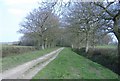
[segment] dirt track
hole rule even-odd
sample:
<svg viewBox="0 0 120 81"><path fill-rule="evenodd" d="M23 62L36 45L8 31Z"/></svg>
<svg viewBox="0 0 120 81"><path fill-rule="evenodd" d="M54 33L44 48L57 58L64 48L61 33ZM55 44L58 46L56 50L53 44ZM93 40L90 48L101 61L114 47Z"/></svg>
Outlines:
<svg viewBox="0 0 120 81"><path fill-rule="evenodd" d="M2 73L0 73L0 76L2 76L2 79L32 79L33 75L34 76L42 69L49 63L53 60L54 60L61 50L65 49L64 48L60 48L50 53L46 54L43 56L39 57L39 58L28 62L23 64L11 69L6 71Z"/></svg>

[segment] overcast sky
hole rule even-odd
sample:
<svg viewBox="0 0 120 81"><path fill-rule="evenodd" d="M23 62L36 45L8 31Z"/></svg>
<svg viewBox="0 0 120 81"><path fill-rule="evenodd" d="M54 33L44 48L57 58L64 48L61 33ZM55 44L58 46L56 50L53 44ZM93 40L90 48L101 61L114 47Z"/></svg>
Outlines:
<svg viewBox="0 0 120 81"><path fill-rule="evenodd" d="M26 15L35 8L37 8L39 6L38 1L41 2L41 0L0 0L0 42L9 42L18 41L22 35L23 34L21 34L17 32L20 28L20 27L19 23L22 22ZM63 0L66 2L69 0ZM55 0L51 0L53 1Z"/></svg>
<svg viewBox="0 0 120 81"><path fill-rule="evenodd" d="M18 41L20 37L21 36L23 35L17 32L20 28L20 27L19 23L22 22L22 21L27 14L33 9L38 7L38 1L41 1L39 0L0 0L0 42L7 42Z"/></svg>

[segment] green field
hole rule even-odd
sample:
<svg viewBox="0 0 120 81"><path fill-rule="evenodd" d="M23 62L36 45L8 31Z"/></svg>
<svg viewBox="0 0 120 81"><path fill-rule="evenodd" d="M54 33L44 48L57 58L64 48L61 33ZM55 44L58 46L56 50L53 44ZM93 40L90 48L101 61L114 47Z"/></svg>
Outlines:
<svg viewBox="0 0 120 81"><path fill-rule="evenodd" d="M114 45L100 45L98 46L94 46L97 48L101 48L106 49L104 48L111 49L109 48L113 49L116 49L118 47Z"/></svg>
<svg viewBox="0 0 120 81"><path fill-rule="evenodd" d="M118 75L110 70L106 68L101 65L91 61L92 60L87 59L84 57L79 55L72 51L70 50L72 49L66 48L61 52L60 53L57 58L50 63L40 72L32 79L117 79L118 77Z"/></svg>
<svg viewBox="0 0 120 81"><path fill-rule="evenodd" d="M39 57L45 54L57 49L58 48L50 48L48 49L47 49L36 51L24 53L22 54L14 55L2 58L2 71L7 70L9 68L11 68L24 63L30 61ZM1 60L1 59L0 58L0 60Z"/></svg>

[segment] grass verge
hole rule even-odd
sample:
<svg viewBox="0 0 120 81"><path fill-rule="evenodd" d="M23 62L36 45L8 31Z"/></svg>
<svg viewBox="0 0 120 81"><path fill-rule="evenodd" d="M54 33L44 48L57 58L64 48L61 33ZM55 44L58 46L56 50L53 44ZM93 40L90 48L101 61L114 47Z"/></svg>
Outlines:
<svg viewBox="0 0 120 81"><path fill-rule="evenodd" d="M38 72L38 74L32 78L35 79L117 79L118 77L119 76L110 70L106 68L101 65L91 61L92 60L87 59L84 57L79 55L72 51L70 50L72 49L66 48L61 52L60 53L57 58L47 65L42 71Z"/></svg>
<svg viewBox="0 0 120 81"><path fill-rule="evenodd" d="M39 57L45 54L57 49L58 48L50 48L48 49L47 49L36 51L26 53L17 55L14 55L7 57L2 58L2 71L3 71L16 66L24 63L30 61Z"/></svg>
<svg viewBox="0 0 120 81"><path fill-rule="evenodd" d="M100 46L95 46L95 48L104 48L102 49L106 48L109 49L107 48L111 49L109 48L113 49L116 49L118 47L114 45L100 45L102 46L98 45Z"/></svg>
<svg viewBox="0 0 120 81"><path fill-rule="evenodd" d="M94 48L89 48L89 49L87 53L85 52L85 48L77 49L76 48L72 49L72 50L78 54L83 56L89 59L102 65L110 69L114 72L120 75L119 69L118 65L119 67L119 63L118 56L117 47L110 45L112 46L108 45L110 46L106 45L104 46L97 46Z"/></svg>

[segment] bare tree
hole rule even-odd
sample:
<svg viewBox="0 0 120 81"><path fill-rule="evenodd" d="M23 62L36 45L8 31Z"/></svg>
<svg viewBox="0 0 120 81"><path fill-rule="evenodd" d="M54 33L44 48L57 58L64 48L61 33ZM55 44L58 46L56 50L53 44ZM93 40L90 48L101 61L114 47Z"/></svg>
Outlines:
<svg viewBox="0 0 120 81"><path fill-rule="evenodd" d="M96 26L99 24L98 21L98 16L97 12L100 12L95 9L97 9L93 3L85 2L87 3L81 2L75 2L77 3L73 3L71 8L70 6L69 9L65 20L66 20L67 27L68 26L71 30L71 32L76 33L78 40L77 45L79 45L78 48L80 48L82 42L83 44L83 40L86 48L86 53L91 45L92 39L91 41L92 37L95 37L95 32L96 34L97 30L100 26Z"/></svg>
<svg viewBox="0 0 120 81"><path fill-rule="evenodd" d="M26 34L35 33L33 34L39 36L40 41L39 39L38 43L38 47L39 46L41 45L43 50L45 47L45 43L47 38L44 36L45 32L47 32L48 29L52 27L57 27L59 23L59 22L56 15L53 13L53 7L55 6L56 2L52 3L44 3L49 5L45 5L45 7L42 7L44 6L37 8L39 9L35 9L31 12L29 14L21 24L22 27L21 28L19 31L21 33Z"/></svg>
<svg viewBox="0 0 120 81"><path fill-rule="evenodd" d="M107 23L111 25L107 25L105 29L109 30L107 31L109 32L113 32L118 40L118 49L119 59L120 57L120 1L118 0L113 1L115 2L107 2L109 1L98 3L94 3L96 6L97 7L101 8L102 12L99 14L101 18L102 19L104 19L102 20L109 22Z"/></svg>

